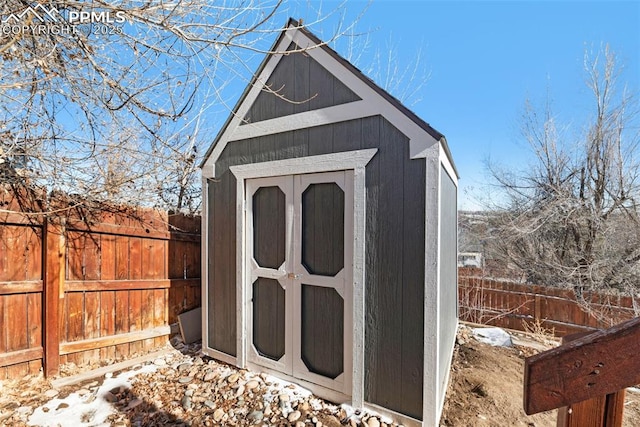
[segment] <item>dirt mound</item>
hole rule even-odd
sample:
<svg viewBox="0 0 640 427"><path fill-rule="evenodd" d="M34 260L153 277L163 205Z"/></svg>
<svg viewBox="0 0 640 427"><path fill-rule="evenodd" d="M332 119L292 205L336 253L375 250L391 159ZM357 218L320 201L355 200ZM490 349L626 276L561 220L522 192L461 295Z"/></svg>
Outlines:
<svg viewBox="0 0 640 427"><path fill-rule="evenodd" d="M556 427L557 410L527 416L523 409L523 384L524 358L532 355L540 351L529 347L515 346L511 348L495 347L481 343L470 337L469 333L459 333L452 365L450 381L441 422L442 426L534 426L539 427L543 426ZM631 427L640 425L640 394L628 391L626 395L623 427Z"/></svg>

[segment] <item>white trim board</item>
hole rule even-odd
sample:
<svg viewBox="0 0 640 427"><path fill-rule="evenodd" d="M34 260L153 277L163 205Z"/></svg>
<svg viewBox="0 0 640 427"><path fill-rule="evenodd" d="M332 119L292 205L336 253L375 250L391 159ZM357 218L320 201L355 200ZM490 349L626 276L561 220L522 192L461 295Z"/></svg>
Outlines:
<svg viewBox="0 0 640 427"><path fill-rule="evenodd" d="M274 53L268 58L262 70L253 85L239 105L236 111L232 112L233 117L223 131L202 168L203 175L210 178L215 177L215 164L229 142L257 136L277 133L378 115L382 116L409 138L410 150L410 159L424 158L429 147L440 142L355 74L297 28L288 28L274 51L285 51L291 42L295 42L308 55L326 69L336 78L357 95L361 100L349 103L272 119L254 123L243 123L243 119L261 92L263 85L267 82L283 55Z"/></svg>
<svg viewBox="0 0 640 427"><path fill-rule="evenodd" d="M229 168L238 181L245 179L270 177L277 176L337 171L342 170L364 168L378 151L374 148L321 155L301 157L288 159L264 162L233 166ZM237 193L241 195L245 193Z"/></svg>

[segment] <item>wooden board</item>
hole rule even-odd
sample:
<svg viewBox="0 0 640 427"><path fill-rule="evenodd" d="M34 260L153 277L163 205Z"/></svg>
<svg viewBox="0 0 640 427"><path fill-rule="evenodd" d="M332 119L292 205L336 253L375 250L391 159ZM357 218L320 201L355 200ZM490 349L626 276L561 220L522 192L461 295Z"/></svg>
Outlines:
<svg viewBox="0 0 640 427"><path fill-rule="evenodd" d="M202 337L202 313L201 306L197 308L178 315L178 321L183 342L187 344L200 340Z"/></svg>
<svg viewBox="0 0 640 427"><path fill-rule="evenodd" d="M606 330L593 333L564 345L525 359L524 398L524 410L529 415L579 402L593 397L606 395L636 384L640 383L640 360L637 356L640 352L640 318L635 318Z"/></svg>

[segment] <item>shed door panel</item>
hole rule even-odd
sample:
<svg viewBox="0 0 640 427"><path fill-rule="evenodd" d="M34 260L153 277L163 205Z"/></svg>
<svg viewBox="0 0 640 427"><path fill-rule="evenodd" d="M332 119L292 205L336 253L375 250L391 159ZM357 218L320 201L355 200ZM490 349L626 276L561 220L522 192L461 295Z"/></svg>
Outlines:
<svg viewBox="0 0 640 427"><path fill-rule="evenodd" d="M353 174L348 171L247 180L247 255L252 307L250 313L249 360L263 366L276 369L285 374L351 395L351 317L353 229Z"/></svg>

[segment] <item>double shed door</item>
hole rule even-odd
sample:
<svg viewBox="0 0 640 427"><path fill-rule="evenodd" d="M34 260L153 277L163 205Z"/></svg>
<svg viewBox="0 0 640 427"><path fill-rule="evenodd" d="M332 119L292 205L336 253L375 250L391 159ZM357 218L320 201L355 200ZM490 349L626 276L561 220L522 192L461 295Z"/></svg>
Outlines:
<svg viewBox="0 0 640 427"><path fill-rule="evenodd" d="M351 392L352 349L353 171L333 172L252 179L246 180L246 233L248 293L251 297L251 307L248 314L248 360L259 365L349 396Z"/></svg>

